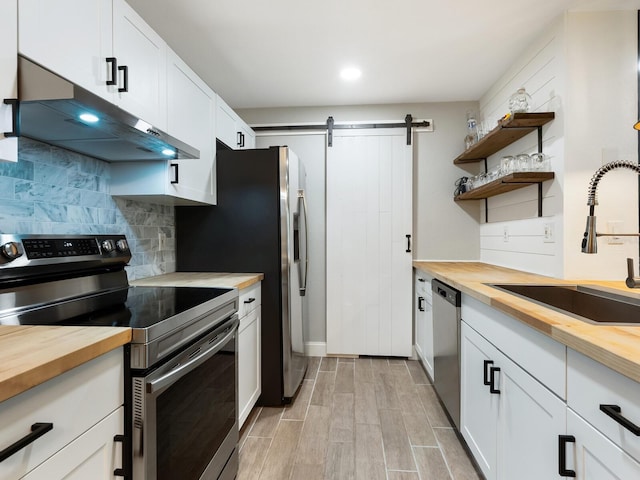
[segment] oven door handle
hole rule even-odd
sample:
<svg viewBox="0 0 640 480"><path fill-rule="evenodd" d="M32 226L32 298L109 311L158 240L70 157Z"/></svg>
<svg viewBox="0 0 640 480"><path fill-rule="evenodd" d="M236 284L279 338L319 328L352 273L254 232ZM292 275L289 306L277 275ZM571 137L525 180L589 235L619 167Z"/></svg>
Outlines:
<svg viewBox="0 0 640 480"><path fill-rule="evenodd" d="M168 386L184 376L208 360L212 356L219 352L231 337L235 335L239 324L239 320L236 316L232 321L231 325L218 335L209 341L214 343L208 348L202 351L185 363L177 365L175 368L158 378L146 383L146 389L148 394L153 394Z"/></svg>

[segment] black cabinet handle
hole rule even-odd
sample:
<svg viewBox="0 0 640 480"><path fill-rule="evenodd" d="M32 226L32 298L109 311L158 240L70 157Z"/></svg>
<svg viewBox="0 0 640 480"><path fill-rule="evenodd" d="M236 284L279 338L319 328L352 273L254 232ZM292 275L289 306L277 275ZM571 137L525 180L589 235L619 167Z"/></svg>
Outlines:
<svg viewBox="0 0 640 480"><path fill-rule="evenodd" d="M418 310L422 312L425 311L424 304L425 298L423 297L418 297Z"/></svg>
<svg viewBox="0 0 640 480"><path fill-rule="evenodd" d="M11 456L35 441L49 431L53 429L53 423L34 423L31 427L31 433L22 438L0 452L0 463Z"/></svg>
<svg viewBox="0 0 640 480"><path fill-rule="evenodd" d="M250 298L249 299L244 301L245 304L249 304L254 302L257 299L252 297Z"/></svg>
<svg viewBox="0 0 640 480"><path fill-rule="evenodd" d="M483 363L483 382L485 386L489 386L490 384L489 376L487 367L494 364L495 363L491 360L484 360Z"/></svg>
<svg viewBox="0 0 640 480"><path fill-rule="evenodd" d="M124 449L124 445L126 438L124 435L119 434L114 436L114 442L118 442L122 443L123 447L123 454L122 458L124 463L125 454ZM125 471L124 468L116 468L114 471L113 475L126 478L127 476Z"/></svg>
<svg viewBox="0 0 640 480"><path fill-rule="evenodd" d="M496 382L495 374L496 372L500 372L502 370L498 367L490 367L489 381L490 393L495 394L499 394L502 392L497 388L495 386L495 380Z"/></svg>
<svg viewBox="0 0 640 480"><path fill-rule="evenodd" d="M12 108L12 131L8 132L3 132L5 137L19 137L19 103L18 99L4 99L3 102L6 105L10 105Z"/></svg>
<svg viewBox="0 0 640 480"><path fill-rule="evenodd" d="M107 64L109 64L110 68L110 80L109 78L106 82L106 86L117 85L117 61L116 57L107 57L106 60Z"/></svg>
<svg viewBox="0 0 640 480"><path fill-rule="evenodd" d="M128 66L118 66L116 70L124 72L123 73L123 87L118 88L118 92L128 92Z"/></svg>
<svg viewBox="0 0 640 480"><path fill-rule="evenodd" d="M560 476L567 477L576 477L576 472L572 470L566 468L566 444L575 442L575 437L572 435L559 435L558 438L559 453L558 454L558 472Z"/></svg>
<svg viewBox="0 0 640 480"><path fill-rule="evenodd" d="M640 427L629 420L621 414L621 408L617 405L600 404L599 408L600 410L633 434L640 437Z"/></svg>
<svg viewBox="0 0 640 480"><path fill-rule="evenodd" d="M427 281L423 278L419 277L418 280L420 282L425 282Z"/></svg>
<svg viewBox="0 0 640 480"><path fill-rule="evenodd" d="M240 148L244 148L245 144L245 135L241 132L237 132L237 146Z"/></svg>
<svg viewBox="0 0 640 480"><path fill-rule="evenodd" d="M179 165L176 163L171 163L170 165L173 169L174 167L174 179L169 183L174 184L178 184L179 182Z"/></svg>
<svg viewBox="0 0 640 480"><path fill-rule="evenodd" d="M407 246L406 253L410 253L411 251L411 235L409 234L406 235L407 241Z"/></svg>

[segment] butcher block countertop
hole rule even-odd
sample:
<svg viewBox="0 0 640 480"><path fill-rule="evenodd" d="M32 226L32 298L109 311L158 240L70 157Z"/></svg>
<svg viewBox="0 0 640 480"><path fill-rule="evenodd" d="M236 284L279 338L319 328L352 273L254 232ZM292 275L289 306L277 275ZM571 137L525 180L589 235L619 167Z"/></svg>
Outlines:
<svg viewBox="0 0 640 480"><path fill-rule="evenodd" d="M463 292L519 320L571 348L584 354L618 372L640 383L640 326L620 326L588 323L543 306L489 286L484 283L530 283L556 285L563 284L590 284L620 290L640 298L640 291L627 289L623 281L561 280L477 262L428 262L414 261L413 266Z"/></svg>
<svg viewBox="0 0 640 480"><path fill-rule="evenodd" d="M0 326L0 402L6 400L71 369L130 342L132 329L123 327L82 327L60 326L10 326Z"/></svg>
<svg viewBox="0 0 640 480"><path fill-rule="evenodd" d="M187 287L234 287L240 289L248 287L260 281L264 278L264 274L260 273L228 273L206 272L175 272L136 280L131 282L131 285L138 286L164 286Z"/></svg>

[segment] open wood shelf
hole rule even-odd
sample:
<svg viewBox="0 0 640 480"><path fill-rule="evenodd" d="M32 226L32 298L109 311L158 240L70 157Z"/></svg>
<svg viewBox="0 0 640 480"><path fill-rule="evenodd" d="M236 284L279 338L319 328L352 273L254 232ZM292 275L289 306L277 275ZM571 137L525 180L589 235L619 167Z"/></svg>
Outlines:
<svg viewBox="0 0 640 480"><path fill-rule="evenodd" d="M504 176L484 185L454 197L455 202L456 201L484 199L510 191L518 189L535 184L539 184L543 182L554 178L554 172L516 172L511 174Z"/></svg>
<svg viewBox="0 0 640 480"><path fill-rule="evenodd" d="M454 164L460 164L478 162L483 160L510 144L539 128L554 119L555 115L554 112L539 112L537 113L515 113L509 118L500 122L497 126L481 139L461 154L454 160Z"/></svg>

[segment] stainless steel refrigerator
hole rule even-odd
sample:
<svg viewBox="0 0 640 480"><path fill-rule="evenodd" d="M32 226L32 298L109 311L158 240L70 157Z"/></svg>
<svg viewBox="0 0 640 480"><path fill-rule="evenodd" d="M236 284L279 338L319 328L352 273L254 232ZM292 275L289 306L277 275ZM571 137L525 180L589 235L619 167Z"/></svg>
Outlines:
<svg viewBox="0 0 640 480"><path fill-rule="evenodd" d="M216 161L217 175L217 205L204 207L176 207L176 266L178 271L263 272L261 326L262 391L258 403L262 405L280 405L289 401L295 394L305 374L307 362L304 352L305 342L303 308L308 265L307 248L308 244L304 170L297 156L287 147L273 147L266 149L242 150L218 149Z"/></svg>

